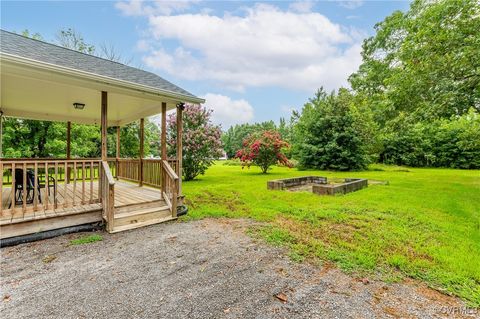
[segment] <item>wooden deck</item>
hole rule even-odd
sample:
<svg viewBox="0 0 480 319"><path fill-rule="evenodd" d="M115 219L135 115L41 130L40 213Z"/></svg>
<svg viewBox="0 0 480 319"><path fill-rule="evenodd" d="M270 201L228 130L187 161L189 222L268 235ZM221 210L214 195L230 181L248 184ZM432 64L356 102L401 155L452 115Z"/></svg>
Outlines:
<svg viewBox="0 0 480 319"><path fill-rule="evenodd" d="M0 217L1 234L1 238L11 237L13 234L18 235L88 223L102 220L102 207L98 195L98 183L78 183L59 184L56 197L56 206L53 194L50 194L48 204L45 203L44 196L41 196L42 204L38 203L37 210L34 210L33 204L26 204L26 210L22 210L22 204L16 206L12 213L11 198L11 187L3 187L2 203L3 211ZM134 207L140 204L154 203L161 200L160 194L160 190L145 186L141 187L133 183L122 181L116 181L115 186L115 209L124 207L128 209L130 206ZM86 198L93 198L89 203ZM93 194L93 196L87 196L84 194ZM15 225L15 232L11 229ZM77 206L73 206L74 202Z"/></svg>

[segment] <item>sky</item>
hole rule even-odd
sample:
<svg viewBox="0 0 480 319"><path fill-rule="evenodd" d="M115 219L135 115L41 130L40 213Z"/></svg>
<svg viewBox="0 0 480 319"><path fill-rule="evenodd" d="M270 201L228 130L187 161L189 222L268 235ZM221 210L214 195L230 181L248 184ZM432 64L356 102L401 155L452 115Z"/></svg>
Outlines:
<svg viewBox="0 0 480 319"><path fill-rule="evenodd" d="M408 10L408 1L273 1L262 2L252 1L140 1L136 0L108 1L9 1L1 0L1 29L20 33L26 29L33 33L39 33L46 41L54 42L59 29L72 28L81 33L86 42L98 47L102 45L112 46L132 65L155 73L196 95L206 99L205 106L213 110L213 121L226 129L232 125L270 120L278 121L280 117L289 118L292 111L300 109L321 85L328 91L348 86L348 76L356 70L361 62L361 46L364 39L374 34L374 25L396 10Z"/></svg>

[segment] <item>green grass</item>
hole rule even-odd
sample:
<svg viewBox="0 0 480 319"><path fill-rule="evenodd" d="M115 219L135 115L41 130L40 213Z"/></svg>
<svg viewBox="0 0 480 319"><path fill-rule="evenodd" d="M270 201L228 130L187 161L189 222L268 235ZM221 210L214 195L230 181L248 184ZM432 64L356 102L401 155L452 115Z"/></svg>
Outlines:
<svg viewBox="0 0 480 319"><path fill-rule="evenodd" d="M103 240L103 238L101 235L95 234L94 235L90 235L81 237L70 241L70 245L79 245L92 243Z"/></svg>
<svg viewBox="0 0 480 319"><path fill-rule="evenodd" d="M210 168L205 175L194 181L184 182L183 188L189 207L188 219L208 217L246 217L265 222L267 226L252 231L270 243L289 247L292 260L301 261L306 258L321 261L330 260L346 271L378 277L386 281L395 281L405 276L422 280L437 289L461 297L474 306L480 306L480 170L421 169L374 165L368 171L356 172L301 171L276 166L266 175L260 173L259 168L243 169L237 166L223 165L219 162ZM388 180L390 185L370 185L367 189L341 196L320 196L306 192L270 191L266 189L267 180L315 174L330 177L359 177L378 180Z"/></svg>

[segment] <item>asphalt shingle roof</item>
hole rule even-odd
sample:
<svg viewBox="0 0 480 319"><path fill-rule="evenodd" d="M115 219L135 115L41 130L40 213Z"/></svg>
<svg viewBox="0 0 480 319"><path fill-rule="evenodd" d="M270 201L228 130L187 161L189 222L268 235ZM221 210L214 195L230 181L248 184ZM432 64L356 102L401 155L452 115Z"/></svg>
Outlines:
<svg viewBox="0 0 480 319"><path fill-rule="evenodd" d="M153 73L101 58L92 55L86 54L41 41L25 37L8 31L0 30L0 52L18 56L42 62L70 68L116 79L130 82L193 97L194 95Z"/></svg>

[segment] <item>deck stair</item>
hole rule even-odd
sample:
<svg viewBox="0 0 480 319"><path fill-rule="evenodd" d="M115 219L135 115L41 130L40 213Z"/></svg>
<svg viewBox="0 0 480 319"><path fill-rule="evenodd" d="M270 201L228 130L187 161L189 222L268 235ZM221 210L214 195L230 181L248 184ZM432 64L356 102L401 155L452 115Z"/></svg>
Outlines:
<svg viewBox="0 0 480 319"><path fill-rule="evenodd" d="M114 225L112 233L114 233L151 225L175 219L165 201L161 200L155 200L147 203L135 204L115 207L114 220Z"/></svg>

